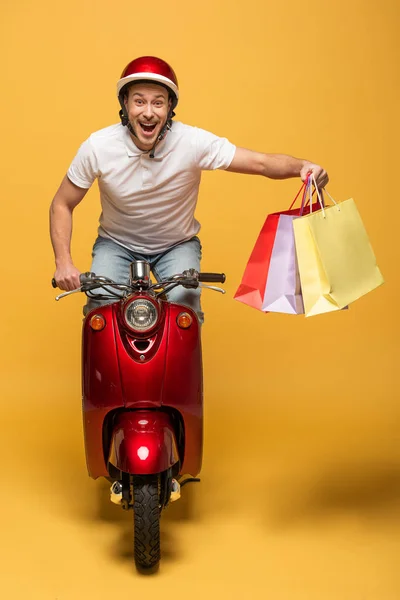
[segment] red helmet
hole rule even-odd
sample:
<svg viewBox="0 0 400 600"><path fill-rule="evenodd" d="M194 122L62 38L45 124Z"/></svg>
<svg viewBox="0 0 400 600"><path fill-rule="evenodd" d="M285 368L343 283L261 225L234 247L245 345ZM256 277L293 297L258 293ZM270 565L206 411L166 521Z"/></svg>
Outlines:
<svg viewBox="0 0 400 600"><path fill-rule="evenodd" d="M125 85L134 81L141 80L153 81L167 87L171 94L173 99L172 104L172 111L178 103L179 94L178 83L176 75L172 68L166 62L159 58L150 56L143 56L132 61L125 67L117 84L117 94L121 103L121 91Z"/></svg>

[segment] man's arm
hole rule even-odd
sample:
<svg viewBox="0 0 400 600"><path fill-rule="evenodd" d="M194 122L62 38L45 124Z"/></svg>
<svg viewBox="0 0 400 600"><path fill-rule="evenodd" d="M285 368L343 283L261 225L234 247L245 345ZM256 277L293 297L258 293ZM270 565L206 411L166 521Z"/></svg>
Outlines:
<svg viewBox="0 0 400 600"><path fill-rule="evenodd" d="M65 176L50 206L50 233L55 257L56 269L54 276L59 288L65 290L70 290L80 287L79 277L80 273L73 263L70 250L72 230L72 213L75 207L81 202L88 190L75 185Z"/></svg>
<svg viewBox="0 0 400 600"><path fill-rule="evenodd" d="M265 154L238 147L230 166L225 170L238 173L262 175L272 179L285 179L295 177L301 177L302 181L305 181L308 173L313 172L316 182L321 189L328 183L329 179L325 170L318 165L309 161L302 159L298 159L288 155L280 154Z"/></svg>

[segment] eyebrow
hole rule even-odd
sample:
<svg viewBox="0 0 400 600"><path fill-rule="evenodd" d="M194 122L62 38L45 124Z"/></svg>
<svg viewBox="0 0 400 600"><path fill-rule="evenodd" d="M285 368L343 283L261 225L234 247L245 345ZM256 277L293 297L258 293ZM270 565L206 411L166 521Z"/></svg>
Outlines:
<svg viewBox="0 0 400 600"><path fill-rule="evenodd" d="M134 92L133 96L137 95L141 97L145 97L143 96L145 95L138 92ZM163 94L159 94L154 97L156 98L160 98L160 97L165 99L165 96Z"/></svg>

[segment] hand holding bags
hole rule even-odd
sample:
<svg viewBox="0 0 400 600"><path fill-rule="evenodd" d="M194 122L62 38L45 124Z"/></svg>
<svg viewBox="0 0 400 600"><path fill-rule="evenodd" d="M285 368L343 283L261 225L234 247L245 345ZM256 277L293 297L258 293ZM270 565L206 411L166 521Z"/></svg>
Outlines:
<svg viewBox="0 0 400 600"><path fill-rule="evenodd" d="M314 177L309 180L310 189L313 181L322 209L295 220L293 224L304 305L306 316L311 316L333 310L341 309L379 286L384 282L382 275L376 263L376 259L360 216L352 198L338 204L328 195L335 204L324 208Z"/></svg>
<svg viewBox="0 0 400 600"><path fill-rule="evenodd" d="M326 208L314 178L310 176L299 192L289 210L268 215L249 260L240 285L234 297L238 300L265 312L280 312L294 314L304 313L308 316L344 309L350 303L382 284L383 278L376 264L376 260L360 216L352 199L338 204L328 195L335 204ZM320 202L305 208L305 202L307 191L312 202L312 184ZM304 193L301 208L292 210L292 206L303 189Z"/></svg>
<svg viewBox="0 0 400 600"><path fill-rule="evenodd" d="M310 211L309 207L305 206L306 192L304 183L288 211L269 214L259 235L245 270L241 283L234 297L237 300L265 312L280 312L294 314L304 313L303 303L300 292L300 284L298 272L292 222L295 217ZM302 191L304 191L300 209L291 209ZM318 210L319 204L314 204L313 211Z"/></svg>

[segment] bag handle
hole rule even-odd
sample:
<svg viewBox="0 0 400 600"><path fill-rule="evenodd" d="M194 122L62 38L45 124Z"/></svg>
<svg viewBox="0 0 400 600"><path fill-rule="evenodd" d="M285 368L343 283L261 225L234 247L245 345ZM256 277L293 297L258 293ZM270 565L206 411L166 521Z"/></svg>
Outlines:
<svg viewBox="0 0 400 600"><path fill-rule="evenodd" d="M312 215L312 198L315 192L316 192L318 199L324 218L326 218L325 209L325 203L323 195L324 191L340 212L340 208L338 204L333 198L328 191L324 188L319 189L313 172L310 172L307 176L301 187L289 208L291 210L303 190L302 202L301 200L300 216L302 216L304 208L310 203L310 212ZM308 192L308 200L305 202L307 195Z"/></svg>
<svg viewBox="0 0 400 600"><path fill-rule="evenodd" d="M325 192L336 207L339 212L341 210L339 205L333 198L328 191L324 188L319 189L318 187L313 173L312 172L310 186L310 188L313 184L317 193L319 202L323 213L324 218L325 220L326 216L324 208L325 204L323 194ZM312 211L312 206L311 208L311 213Z"/></svg>
<svg viewBox="0 0 400 600"><path fill-rule="evenodd" d="M302 203L302 207L305 198L306 188L305 190L306 184L307 180L308 181L308 177L305 183L304 181L301 187L293 201L288 210L290 211L293 207L297 200L297 199L302 191L304 190L303 194Z"/></svg>
<svg viewBox="0 0 400 600"><path fill-rule="evenodd" d="M339 211L341 210L339 205L333 198L328 191L324 188L321 189L321 195L322 193L322 192L326 192L326 193L335 206L337 207Z"/></svg>
<svg viewBox="0 0 400 600"><path fill-rule="evenodd" d="M310 202L312 198L312 196L311 192L312 186L314 186L323 215L324 219L326 216L324 208L324 203L320 193L320 191L317 185L314 174L312 171L309 180L309 190ZM311 203L310 210L311 215L312 213L312 205Z"/></svg>
<svg viewBox="0 0 400 600"><path fill-rule="evenodd" d="M303 214L303 210L310 200L308 200L305 203L307 191L307 186L311 173L309 173L305 181L302 185L296 196L293 201L288 210L290 211L293 207L297 200L297 199L302 191L303 191L303 195L301 203L300 212L300 216Z"/></svg>

